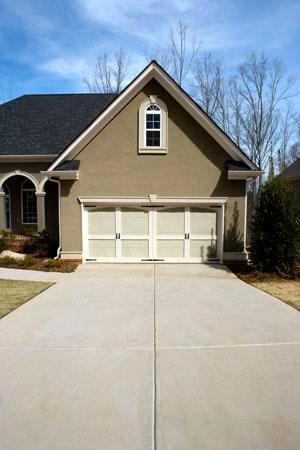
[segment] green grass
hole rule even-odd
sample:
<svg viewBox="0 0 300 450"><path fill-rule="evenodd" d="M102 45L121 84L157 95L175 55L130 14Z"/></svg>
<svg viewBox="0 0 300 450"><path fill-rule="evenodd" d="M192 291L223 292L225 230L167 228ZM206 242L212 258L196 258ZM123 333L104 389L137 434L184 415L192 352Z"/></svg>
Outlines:
<svg viewBox="0 0 300 450"><path fill-rule="evenodd" d="M1 318L8 314L49 287L52 286L52 283L39 282L23 281L8 280L0 279L0 318Z"/></svg>

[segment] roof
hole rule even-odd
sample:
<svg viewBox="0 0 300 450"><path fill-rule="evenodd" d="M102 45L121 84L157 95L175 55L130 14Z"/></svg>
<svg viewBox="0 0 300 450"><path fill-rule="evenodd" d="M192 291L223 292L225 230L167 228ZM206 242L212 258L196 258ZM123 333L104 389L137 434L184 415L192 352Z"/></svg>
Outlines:
<svg viewBox="0 0 300 450"><path fill-rule="evenodd" d="M82 134L77 137L56 159L49 167L50 171L63 162L63 161L75 158L78 154L115 116L120 110L124 108L127 104L150 80L154 79L160 83L163 88L178 101L178 102L219 144L229 155L234 161L243 161L247 166L249 171L261 172L254 163L237 145L205 112L175 81L156 61L151 61L135 79L124 89L119 94Z"/></svg>
<svg viewBox="0 0 300 450"><path fill-rule="evenodd" d="M233 171L240 171L242 170L249 171L249 166L247 166L244 162L240 161L235 161L231 159L232 160L227 160L225 164L227 169Z"/></svg>
<svg viewBox="0 0 300 450"><path fill-rule="evenodd" d="M283 176L285 178L300 178L300 158L299 158L294 162L284 171Z"/></svg>
<svg viewBox="0 0 300 450"><path fill-rule="evenodd" d="M52 170L63 162L74 158L81 150L130 100L145 84L153 78L157 80L224 149L234 161L243 161L248 170L259 171L258 167L249 158L236 144L176 82L156 61L151 61L137 77L118 95L112 94L84 94L38 95L23 96L0 106L0 156L17 155L30 157L30 155L44 157L53 155L55 159L48 170Z"/></svg>
<svg viewBox="0 0 300 450"><path fill-rule="evenodd" d="M76 170L80 169L79 168L80 162L79 160L71 160L69 161L65 161L60 165L55 168L56 171Z"/></svg>
<svg viewBox="0 0 300 450"><path fill-rule="evenodd" d="M0 105L0 155L58 155L91 124L112 101L117 96L114 94L57 94L53 95L25 95L16 99Z"/></svg>

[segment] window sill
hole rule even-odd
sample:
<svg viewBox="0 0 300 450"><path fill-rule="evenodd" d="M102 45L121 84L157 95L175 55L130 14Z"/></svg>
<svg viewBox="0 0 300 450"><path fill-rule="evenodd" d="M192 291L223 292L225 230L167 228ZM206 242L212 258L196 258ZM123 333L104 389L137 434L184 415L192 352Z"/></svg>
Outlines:
<svg viewBox="0 0 300 450"><path fill-rule="evenodd" d="M144 148L139 148L138 153L141 154L167 154L168 150L167 147L142 147Z"/></svg>

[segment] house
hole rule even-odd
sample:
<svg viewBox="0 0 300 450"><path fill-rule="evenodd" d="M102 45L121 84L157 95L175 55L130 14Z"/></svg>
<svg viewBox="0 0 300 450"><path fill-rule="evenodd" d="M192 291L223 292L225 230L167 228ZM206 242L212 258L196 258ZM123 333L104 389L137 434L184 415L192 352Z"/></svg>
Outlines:
<svg viewBox="0 0 300 450"><path fill-rule="evenodd" d="M1 105L0 110L0 227L21 234L25 229L46 230L59 241L61 258L81 259L85 262L94 261L125 262L154 260L172 262L188 262L219 261L245 258L246 220L246 181L261 176L261 171L176 83L156 62L152 61L119 95L107 94L26 95Z"/></svg>
<svg viewBox="0 0 300 450"><path fill-rule="evenodd" d="M295 161L289 166L287 168L283 173L283 177L288 180L294 189L296 193L299 204L300 204L300 158L299 158Z"/></svg>

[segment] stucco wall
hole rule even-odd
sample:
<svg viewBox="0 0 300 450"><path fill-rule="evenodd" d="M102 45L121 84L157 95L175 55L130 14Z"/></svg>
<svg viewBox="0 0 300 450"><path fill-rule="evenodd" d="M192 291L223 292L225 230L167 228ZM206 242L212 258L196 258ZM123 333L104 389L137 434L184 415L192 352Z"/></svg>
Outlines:
<svg viewBox="0 0 300 450"><path fill-rule="evenodd" d="M74 182L62 182L61 210L62 214L62 251L73 252L81 251L81 212L78 196L142 196L155 193L160 196L204 196L227 197L225 224L226 251L239 251L241 246L232 245L233 241L232 236L237 236L239 240L243 241L245 181L228 181L224 165L229 156L156 81L151 81L76 157L80 162L80 179ZM168 155L138 155L138 113L141 104L150 94L157 94L166 104L168 108Z"/></svg>

